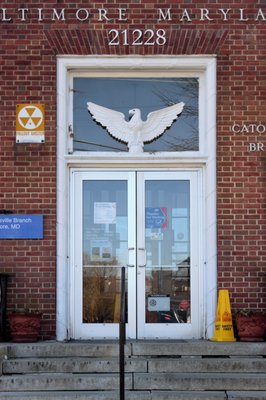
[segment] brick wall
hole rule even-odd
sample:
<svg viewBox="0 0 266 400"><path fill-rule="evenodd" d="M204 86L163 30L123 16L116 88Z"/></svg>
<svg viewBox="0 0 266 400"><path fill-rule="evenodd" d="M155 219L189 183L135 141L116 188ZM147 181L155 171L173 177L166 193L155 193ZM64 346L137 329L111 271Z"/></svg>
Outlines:
<svg viewBox="0 0 266 400"><path fill-rule="evenodd" d="M217 117L218 241L218 287L230 289L233 308L242 307L265 309L266 266L265 181L266 162L265 152L248 150L249 143L257 142L266 144L264 132L231 132L234 124L266 124L266 21L262 17L255 21L258 10L263 9L266 19L266 4L264 0L256 1L239 0L223 6L224 9L231 8L227 21L217 10L222 7L219 2L210 0L203 2L179 1L163 3L159 1L128 1L122 4L116 1L102 3L82 1L29 1L19 5L17 1L6 0L1 2L1 8L6 8L5 19L13 18L11 22L5 22L1 11L0 33L1 43L0 53L1 99L1 162L0 177L1 181L0 206L1 212L28 213L42 213L45 217L44 240L1 240L0 272L11 273L8 295L8 307L27 306L39 308L43 313L43 338L50 338L55 336L56 217L56 55L69 54L89 55L98 54L125 55L129 54L152 55L166 54L171 55L217 54ZM44 103L46 107L45 144L15 144L15 117L16 103ZM113 28L131 30L136 29L165 29L167 34L167 45L141 46L126 45L108 46L108 31ZM172 8L172 21L158 21L158 8ZM51 21L53 8L60 10L65 7L66 21ZM75 11L80 8L90 9L90 17L83 22L76 20ZM108 9L108 16L112 21L98 21L97 7ZM117 7L127 9L128 21L119 21ZM24 22L17 10L20 6L30 9ZM43 8L41 15L44 20L38 21L38 8ZM184 18L184 9L188 11L191 22ZM200 8L209 9L208 17ZM239 9L245 9L242 15L243 22ZM78 16L84 19L85 11Z"/></svg>

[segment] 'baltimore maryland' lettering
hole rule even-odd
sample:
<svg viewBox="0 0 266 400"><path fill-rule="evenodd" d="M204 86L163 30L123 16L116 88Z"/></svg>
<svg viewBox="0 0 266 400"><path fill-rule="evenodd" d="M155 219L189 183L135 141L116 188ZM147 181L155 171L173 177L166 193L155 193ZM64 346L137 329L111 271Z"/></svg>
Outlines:
<svg viewBox="0 0 266 400"><path fill-rule="evenodd" d="M110 10L103 8L92 9L86 8L71 9L65 8L53 8L49 9L20 7L22 8L12 9L0 8L0 23L6 23L27 22L31 21L46 22L66 21L74 19L81 22L89 21L114 22L130 21L130 11L126 8L119 8ZM255 21L266 21L266 9L259 8L252 12L244 8L218 8L214 10L206 8L200 8L193 12L189 9L184 9L161 8L155 10L158 22L187 23L200 21L204 21L208 23L222 21L227 21L236 20L240 22Z"/></svg>

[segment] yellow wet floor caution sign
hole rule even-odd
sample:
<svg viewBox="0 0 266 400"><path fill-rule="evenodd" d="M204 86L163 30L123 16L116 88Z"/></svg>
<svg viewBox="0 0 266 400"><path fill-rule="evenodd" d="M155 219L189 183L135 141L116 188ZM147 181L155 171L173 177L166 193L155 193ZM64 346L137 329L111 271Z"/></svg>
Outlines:
<svg viewBox="0 0 266 400"><path fill-rule="evenodd" d="M235 341L232 319L232 317L229 297L229 293L227 289L222 289L224 290L219 290L218 303L216 313L216 320L215 324L214 335L211 341Z"/></svg>

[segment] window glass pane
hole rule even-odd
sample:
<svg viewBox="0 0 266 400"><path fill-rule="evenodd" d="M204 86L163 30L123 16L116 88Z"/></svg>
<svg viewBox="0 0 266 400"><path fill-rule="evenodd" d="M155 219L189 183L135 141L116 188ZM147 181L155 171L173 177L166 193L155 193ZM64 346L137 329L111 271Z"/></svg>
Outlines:
<svg viewBox="0 0 266 400"><path fill-rule="evenodd" d="M128 248L127 187L127 181L84 181L83 184L83 323L119 323L121 276L121 266L126 264L127 260ZM127 276L126 278L126 288L127 286Z"/></svg>
<svg viewBox="0 0 266 400"><path fill-rule="evenodd" d="M146 291L146 323L191 323L190 308L191 301L190 294L191 285L190 282L190 186L189 181L146 181L145 192L145 240L147 255L147 261L145 271L146 275L145 279Z"/></svg>
<svg viewBox="0 0 266 400"><path fill-rule="evenodd" d="M74 78L74 108L73 112L74 136L74 150L82 151L127 151L127 146L111 137L104 128L93 120L87 109L87 102L92 102L124 113L128 121L129 117L128 111L133 108L139 108L141 111L142 119L145 121L149 113L171 105L175 103L184 102L185 104L182 114L162 136L150 143L144 145L144 152L171 151L199 151L199 143L198 104L198 97L199 87L197 78Z"/></svg>

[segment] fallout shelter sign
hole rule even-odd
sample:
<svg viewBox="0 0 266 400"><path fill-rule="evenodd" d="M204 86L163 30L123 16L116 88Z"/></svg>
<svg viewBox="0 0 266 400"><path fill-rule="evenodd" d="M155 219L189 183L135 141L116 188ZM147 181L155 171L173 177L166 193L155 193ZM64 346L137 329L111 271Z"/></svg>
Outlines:
<svg viewBox="0 0 266 400"><path fill-rule="evenodd" d="M16 107L16 143L42 143L45 141L44 132L44 120L45 106L41 104L18 104Z"/></svg>

